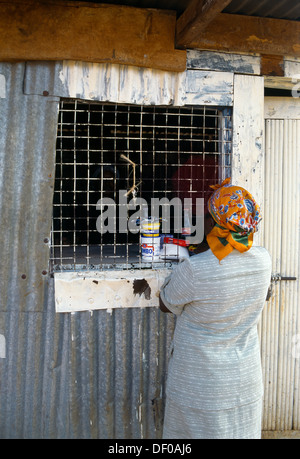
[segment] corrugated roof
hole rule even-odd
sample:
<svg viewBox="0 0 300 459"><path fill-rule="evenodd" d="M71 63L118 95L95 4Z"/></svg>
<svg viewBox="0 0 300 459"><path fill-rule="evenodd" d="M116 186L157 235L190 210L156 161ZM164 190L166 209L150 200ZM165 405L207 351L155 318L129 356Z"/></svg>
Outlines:
<svg viewBox="0 0 300 459"><path fill-rule="evenodd" d="M235 14L241 14L249 16L267 17L280 19L299 20L300 18L300 2L293 0L276 0L278 1L270 0L233 0L224 10L223 12Z"/></svg>
<svg viewBox="0 0 300 459"><path fill-rule="evenodd" d="M97 3L117 5L121 5L134 7L139 8L152 8L157 9L172 10L177 12L178 16L183 13L189 4L191 0L93 0L92 3ZM91 3L90 0L83 0L85 2ZM74 0L77 1L82 1L82 0Z"/></svg>
<svg viewBox="0 0 300 459"><path fill-rule="evenodd" d="M234 14L240 14L249 16L268 17L280 19L300 20L300 2L296 0L276 0L233 0L224 10L223 12ZM143 8L167 9L176 11L178 16L180 16L188 6L191 0L187 1L188 0L94 0L93 3L100 3L122 5ZM90 0L77 0L82 1L90 2Z"/></svg>

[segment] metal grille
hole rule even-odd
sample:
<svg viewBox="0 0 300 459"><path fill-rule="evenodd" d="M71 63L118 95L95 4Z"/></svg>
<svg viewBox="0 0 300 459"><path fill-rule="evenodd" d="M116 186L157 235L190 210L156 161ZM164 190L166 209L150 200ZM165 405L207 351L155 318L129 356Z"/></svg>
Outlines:
<svg viewBox="0 0 300 459"><path fill-rule="evenodd" d="M130 231L100 234L96 225L100 213L97 209L97 202L103 198L111 198L116 204L116 224L118 229L120 198L120 190L125 190L129 202L136 197L144 198L150 206L151 198L202 197L206 202L211 192L209 186L218 182L230 175L231 129L231 113L229 109L223 110L217 108L197 107L166 107L88 103L68 100L61 100L58 124L55 186L53 208L52 242L51 261L53 270L92 268L100 269L115 266L128 268L139 265L144 266L141 259L140 242L140 234L134 234ZM127 219L135 212L127 206L126 211Z"/></svg>

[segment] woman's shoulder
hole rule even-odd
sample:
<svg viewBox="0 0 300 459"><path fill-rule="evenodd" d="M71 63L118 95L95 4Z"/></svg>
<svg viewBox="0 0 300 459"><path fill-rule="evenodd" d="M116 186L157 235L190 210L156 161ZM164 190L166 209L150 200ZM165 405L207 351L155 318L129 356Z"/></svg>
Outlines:
<svg viewBox="0 0 300 459"><path fill-rule="evenodd" d="M261 246L252 246L252 248L247 252L255 256L263 257L263 258L271 260L271 257L268 251L265 247Z"/></svg>
<svg viewBox="0 0 300 459"><path fill-rule="evenodd" d="M266 248L261 246L253 246L249 251L249 255L258 259L263 263L267 265L271 265L271 258L270 254Z"/></svg>
<svg viewBox="0 0 300 459"><path fill-rule="evenodd" d="M204 252L199 253L190 257L189 260L192 266L193 265L202 265L206 266L216 262L219 263L218 259L215 256L211 250L212 249L209 249Z"/></svg>
<svg viewBox="0 0 300 459"><path fill-rule="evenodd" d="M193 256L189 258L189 261L192 266L201 266L205 268L214 267L219 270L220 266L226 267L225 266L243 262L255 263L259 263L267 267L271 267L271 258L269 253L267 249L263 247L259 246L254 246L246 252L242 253L238 252L237 250L233 250L229 255L220 262L210 249L206 251Z"/></svg>

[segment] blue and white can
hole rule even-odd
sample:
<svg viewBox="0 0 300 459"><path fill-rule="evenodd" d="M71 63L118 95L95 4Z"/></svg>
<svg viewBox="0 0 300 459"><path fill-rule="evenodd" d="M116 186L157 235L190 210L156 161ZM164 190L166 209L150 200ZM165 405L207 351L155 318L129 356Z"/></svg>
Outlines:
<svg viewBox="0 0 300 459"><path fill-rule="evenodd" d="M141 237L141 248L142 260L145 261L157 261L161 258L159 258L161 251L161 239L159 235L158 236L148 237Z"/></svg>

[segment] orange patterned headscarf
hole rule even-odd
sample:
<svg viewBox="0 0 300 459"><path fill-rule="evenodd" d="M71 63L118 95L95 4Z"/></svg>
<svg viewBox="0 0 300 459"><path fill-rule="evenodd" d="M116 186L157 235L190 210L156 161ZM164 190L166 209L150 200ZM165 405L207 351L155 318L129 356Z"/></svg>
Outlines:
<svg viewBox="0 0 300 459"><path fill-rule="evenodd" d="M209 199L208 204L209 211L216 223L213 229L207 236L207 241L210 248L214 254L220 261L236 248L239 252L244 252L250 249L253 243L253 235L257 230L257 226L261 219L261 213L259 207L250 193L242 187L230 185L230 178L226 178L221 185L215 185L210 187L215 190Z"/></svg>

